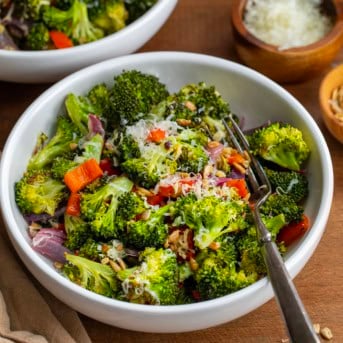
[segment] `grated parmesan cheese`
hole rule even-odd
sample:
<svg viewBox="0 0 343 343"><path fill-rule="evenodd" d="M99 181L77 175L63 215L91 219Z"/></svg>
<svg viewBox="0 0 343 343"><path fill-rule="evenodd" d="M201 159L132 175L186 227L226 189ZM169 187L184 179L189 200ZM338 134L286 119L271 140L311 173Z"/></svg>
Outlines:
<svg viewBox="0 0 343 343"><path fill-rule="evenodd" d="M331 29L333 24L329 18L320 12L321 0L248 0L244 17L244 22L246 27L249 32L259 39L269 44L276 45L281 50L308 45L317 41L324 37Z"/></svg>

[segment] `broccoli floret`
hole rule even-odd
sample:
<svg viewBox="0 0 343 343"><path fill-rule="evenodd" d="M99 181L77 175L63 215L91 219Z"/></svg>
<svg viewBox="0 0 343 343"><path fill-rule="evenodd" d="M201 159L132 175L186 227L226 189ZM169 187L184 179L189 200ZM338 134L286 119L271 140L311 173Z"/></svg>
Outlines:
<svg viewBox="0 0 343 343"><path fill-rule="evenodd" d="M106 238L116 238L118 234L118 228L115 221L116 213L119 201L118 200L122 194L128 192L132 189L133 183L125 177L117 177L111 179L104 185L102 185L90 193L83 193L81 196L81 213L89 220L91 220L91 227L94 233L98 236Z"/></svg>
<svg viewBox="0 0 343 343"><path fill-rule="evenodd" d="M51 1L49 0L23 0L21 6L25 7L25 16L31 19L36 21L40 19L42 9L46 6L50 6Z"/></svg>
<svg viewBox="0 0 343 343"><path fill-rule="evenodd" d="M146 210L145 204L141 197L139 197L136 193L132 192L128 192L121 195L118 200L119 202L118 206L117 211L116 221L123 222L133 219L135 216L141 213Z"/></svg>
<svg viewBox="0 0 343 343"><path fill-rule="evenodd" d="M308 186L308 181L306 176L302 173L297 172L293 171L276 171L269 169L265 169L268 178L274 191L280 194L286 194L292 197L296 203L307 197L309 191Z"/></svg>
<svg viewBox="0 0 343 343"><path fill-rule="evenodd" d="M183 143L181 146L181 153L177 160L177 170L190 173L198 173L203 170L203 169L209 160L208 154L205 151L202 146L198 145L197 147L187 143Z"/></svg>
<svg viewBox="0 0 343 343"><path fill-rule="evenodd" d="M132 158L128 160L121 164L122 171L126 173L129 177L131 179L141 186L148 189L154 187L160 179L166 177L175 173L177 169L177 163L169 154L168 150L164 146L158 145L151 145L145 149L142 157L138 158Z"/></svg>
<svg viewBox="0 0 343 343"><path fill-rule="evenodd" d="M214 196L206 196L192 203L192 202L185 204L181 213L183 222L189 227L194 230L194 241L196 246L200 249L204 249L221 236L226 233L241 230L245 228L247 224L244 218L246 210L246 207L243 202L239 200L235 201L225 201Z"/></svg>
<svg viewBox="0 0 343 343"><path fill-rule="evenodd" d="M32 25L26 38L26 48L30 50L44 50L48 49L48 45L50 41L49 31L47 27L42 23L36 23Z"/></svg>
<svg viewBox="0 0 343 343"><path fill-rule="evenodd" d="M128 18L128 12L122 0L99 0L97 1L92 1L88 5L89 17L93 24L102 29L108 34L118 31L126 26L126 21Z"/></svg>
<svg viewBox="0 0 343 343"><path fill-rule="evenodd" d="M183 87L178 93L171 95L163 102L158 105L158 112L163 113L164 117L172 117L175 119L187 119L191 120L195 123L197 123L207 116L216 119L222 119L228 115L230 111L228 103L224 101L219 93L214 86L207 86L203 81L198 84L190 84Z"/></svg>
<svg viewBox="0 0 343 343"><path fill-rule="evenodd" d="M132 159L141 157L139 146L137 142L132 135L124 134L123 134L118 144L118 147L119 157L121 161L124 161Z"/></svg>
<svg viewBox="0 0 343 343"><path fill-rule="evenodd" d="M307 144L304 140L300 130L288 124L273 123L268 126L255 130L252 134L247 136L253 154L262 158L265 160L270 161L280 166L291 170L298 171L301 169L302 164L306 161L310 154L310 150Z"/></svg>
<svg viewBox="0 0 343 343"><path fill-rule="evenodd" d="M134 21L140 17L146 12L153 6L156 4L157 0L124 0L125 5L128 10L129 16L129 23L130 23Z"/></svg>
<svg viewBox="0 0 343 343"><path fill-rule="evenodd" d="M135 70L125 71L116 77L112 92L113 117L109 119L115 127L118 120L121 125L133 124L149 113L152 106L163 100L169 95L165 85L160 82L157 77Z"/></svg>
<svg viewBox="0 0 343 343"><path fill-rule="evenodd" d="M101 157L104 144L104 139L102 135L100 134L96 134L91 137L91 138L84 141L81 147L83 151L81 155L75 157L75 162L80 164L88 160L94 158L99 164Z"/></svg>
<svg viewBox="0 0 343 343"><path fill-rule="evenodd" d="M69 119L63 116L59 116L57 120L57 127L55 135L51 139L48 143L35 153L31 158L28 165L28 169L32 170L35 169L39 170L47 166L53 162L56 157L66 154L71 151L72 147L78 140L78 130Z"/></svg>
<svg viewBox="0 0 343 343"><path fill-rule="evenodd" d="M253 274L255 273L259 276L265 275L267 271L264 261L261 248L261 243L258 238L256 228L253 226L247 230L241 233L240 234L237 240L237 247L239 254L240 266L242 270L249 274Z"/></svg>
<svg viewBox="0 0 343 343"><path fill-rule="evenodd" d="M165 221L166 215L169 211L171 207L171 203L156 210L151 210L149 218L145 220L141 219L137 221L132 221L128 222L127 227L127 231L126 240L128 245L132 245L139 249L143 249L146 247L161 247L165 242L168 235L168 226Z"/></svg>
<svg viewBox="0 0 343 343"><path fill-rule="evenodd" d="M67 236L67 238L64 244L67 248L71 250L75 250L79 248L90 237L91 231L88 223L84 221L81 217L69 215L65 212L64 219L64 223L65 229Z"/></svg>
<svg viewBox="0 0 343 343"><path fill-rule="evenodd" d="M57 29L67 34L77 44L82 44L91 42L99 39L103 37L104 33L101 29L94 26L89 20L87 6L83 1L74 0L72 6L67 10L63 10L50 6L45 6L43 12L43 21L48 27Z"/></svg>
<svg viewBox="0 0 343 343"><path fill-rule="evenodd" d="M180 132L177 137L179 141L191 144L192 145L197 145L206 146L209 140L209 139L208 135L202 130L193 128L191 129L185 129Z"/></svg>
<svg viewBox="0 0 343 343"><path fill-rule="evenodd" d="M66 258L67 262L62 269L63 274L73 282L74 282L86 289L108 297L114 297L120 289L120 285L113 270L110 266L95 262L88 259L70 254L66 254Z"/></svg>
<svg viewBox="0 0 343 343"><path fill-rule="evenodd" d="M200 262L199 268L195 273L195 279L197 282L197 287L202 300L212 299L229 294L245 287L253 283L257 280L257 274L253 272L251 273L246 273L238 267L238 258L236 248L233 240L227 239L221 242L220 248L215 251L209 249Z"/></svg>
<svg viewBox="0 0 343 343"><path fill-rule="evenodd" d="M116 276L122 281L122 285L126 299L130 302L144 304L169 305L175 304L178 293L178 271L176 255L169 249L160 249L148 248L140 255L141 265L128 270L119 271Z"/></svg>
<svg viewBox="0 0 343 343"><path fill-rule="evenodd" d="M89 114L99 114L98 112L99 108L93 104L91 102L87 97L80 96L76 96L75 94L71 93L66 96L65 104L69 117L79 130L82 134L87 134L89 130L88 128Z"/></svg>
<svg viewBox="0 0 343 343"><path fill-rule="evenodd" d="M22 213L29 214L41 214L45 213L53 215L61 202L67 198L68 194L66 187L63 183L52 178L50 174L44 170L39 171L27 171L24 175L15 185L15 196L16 202Z"/></svg>
<svg viewBox="0 0 343 343"><path fill-rule="evenodd" d="M106 117L110 114L112 105L110 99L111 93L106 84L102 83L103 84L98 84L92 88L89 92L87 97L96 109L98 114L104 117Z"/></svg>
<svg viewBox="0 0 343 343"><path fill-rule="evenodd" d="M283 213L285 217L286 224L292 221L301 221L304 211L303 207L298 205L291 196L283 194L279 194L273 193L275 194L270 195L266 202L261 206L260 211L262 215L269 217L273 217Z"/></svg>
<svg viewBox="0 0 343 343"><path fill-rule="evenodd" d="M50 170L52 174L53 177L62 181L66 172L74 168L79 164L73 160L68 158L64 156L57 156L52 163Z"/></svg>
<svg viewBox="0 0 343 343"><path fill-rule="evenodd" d="M94 261L101 262L105 258L115 261L117 261L126 257L126 253L122 243L118 240L113 239L105 243L96 241L92 238L88 238L86 242L81 246L78 252L78 256L84 257L90 259Z"/></svg>

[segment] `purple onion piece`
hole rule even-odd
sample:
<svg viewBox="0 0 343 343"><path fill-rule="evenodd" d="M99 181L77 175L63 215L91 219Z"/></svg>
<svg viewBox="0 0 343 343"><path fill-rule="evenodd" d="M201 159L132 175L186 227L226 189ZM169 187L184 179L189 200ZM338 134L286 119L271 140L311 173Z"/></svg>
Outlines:
<svg viewBox="0 0 343 343"><path fill-rule="evenodd" d="M232 179L240 179L245 178L245 174L243 174L238 171L234 169L232 169L229 174L228 177Z"/></svg>
<svg viewBox="0 0 343 343"><path fill-rule="evenodd" d="M63 206L59 208L58 208L53 216L50 215L45 213L41 214L26 214L24 215L24 219L30 224L33 222L37 222L46 223L50 220L52 220L58 218L64 214L66 208L67 207Z"/></svg>
<svg viewBox="0 0 343 343"><path fill-rule="evenodd" d="M105 136L105 131L102 124L101 120L97 116L93 114L89 114L88 121L88 127L90 135L92 136L96 134L100 134L104 139Z"/></svg>
<svg viewBox="0 0 343 343"><path fill-rule="evenodd" d="M65 253L70 253L69 249L63 246L64 241L66 236L62 231L53 229L41 229L35 236L32 240L32 246L34 250L47 257L55 262L65 263L66 261L65 257Z"/></svg>

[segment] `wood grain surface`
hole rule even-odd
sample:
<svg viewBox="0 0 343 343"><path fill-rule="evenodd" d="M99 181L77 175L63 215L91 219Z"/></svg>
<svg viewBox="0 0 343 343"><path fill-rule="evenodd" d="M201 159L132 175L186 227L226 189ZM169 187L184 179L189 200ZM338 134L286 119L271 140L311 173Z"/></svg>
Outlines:
<svg viewBox="0 0 343 343"><path fill-rule="evenodd" d="M318 92L320 81L330 68L316 78L304 83L288 85L284 87L301 102L317 122L326 138L332 156L335 176L335 194L329 221L321 242L309 262L295 280L298 291L314 323L329 327L334 335L332 342L343 342L343 255L342 251L343 209L343 146L331 136L324 126L318 102ZM163 51L167 50L197 52L212 55L239 62L233 48L232 34L230 24L230 0L179 0L179 4L170 19L154 38L139 51ZM256 343L280 342L287 337L275 301L271 300L260 308L249 314L232 322L210 329L194 332L178 334L154 334L133 332L105 325L84 316L80 316L91 338L94 343L113 342L144 342L148 343L191 342L211 342L215 343L228 342L252 342ZM43 91L50 85L24 85L0 82L0 148L4 147L5 141L16 121L28 105ZM342 51L334 64L343 62Z"/></svg>

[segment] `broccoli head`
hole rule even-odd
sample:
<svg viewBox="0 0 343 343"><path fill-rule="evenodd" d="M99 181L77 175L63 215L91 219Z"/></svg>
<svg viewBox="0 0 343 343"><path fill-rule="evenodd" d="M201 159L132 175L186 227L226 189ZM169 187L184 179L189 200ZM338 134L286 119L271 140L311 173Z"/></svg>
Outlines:
<svg viewBox="0 0 343 343"><path fill-rule="evenodd" d="M111 118L112 124L119 120L122 125L133 124L149 113L152 106L163 100L169 95L165 85L160 82L157 77L134 70L130 71L126 71L115 77L115 82L112 91L112 95L113 117Z"/></svg>
<svg viewBox="0 0 343 343"><path fill-rule="evenodd" d="M175 119L188 119L192 121L196 124L201 121L206 117L210 117L214 119L222 119L229 114L229 106L227 102L225 102L214 86L207 86L203 81L198 84L190 84L183 87L178 93L171 95L163 102L157 106L157 111L163 114L164 117L172 117Z"/></svg>
<svg viewBox="0 0 343 343"><path fill-rule="evenodd" d="M76 144L78 140L78 131L74 124L66 117L60 115L57 120L57 126L56 133L45 146L41 146L41 148L37 151L34 154L31 158L28 165L28 169L31 170L37 169L38 170L43 168L47 166L53 162L55 158L65 155L71 152L72 146Z"/></svg>
<svg viewBox="0 0 343 343"><path fill-rule="evenodd" d="M15 196L16 202L22 213L29 214L41 214L46 213L53 216L61 202L67 198L68 194L66 187L62 182L54 179L51 176L46 170L42 170L40 171L27 171L24 175L15 185Z"/></svg>
<svg viewBox="0 0 343 343"><path fill-rule="evenodd" d="M175 173L177 169L177 162L170 156L170 152L161 145L151 145L145 148L141 158L133 158L128 160L121 164L122 171L126 173L130 179L134 180L136 183L145 188L151 188L155 186L159 181L161 179Z"/></svg>
<svg viewBox="0 0 343 343"><path fill-rule="evenodd" d="M293 171L276 171L269 169L265 169L268 178L274 191L280 194L286 194L292 197L295 202L298 202L307 197L309 191L308 186L308 182L307 178L305 174Z"/></svg>
<svg viewBox="0 0 343 343"><path fill-rule="evenodd" d="M107 117L111 111L111 106L112 106L110 97L111 93L106 84L102 83L103 84L98 84L93 87L89 92L87 96L87 97L96 110L96 113L104 117Z"/></svg>
<svg viewBox="0 0 343 343"><path fill-rule="evenodd" d="M253 283L257 280L257 273L246 273L238 267L238 254L233 240L229 239L225 239L220 243L220 248L214 251L212 250L207 250L205 256L201 256L201 260L199 262L199 268L195 273L195 279L197 283L197 288L200 294L202 300L212 299L229 294L245 287Z"/></svg>
<svg viewBox="0 0 343 343"><path fill-rule="evenodd" d="M156 4L157 0L124 0L125 5L128 11L128 17L129 23L130 23L134 21L140 17L146 12L153 6Z"/></svg>
<svg viewBox="0 0 343 343"><path fill-rule="evenodd" d="M91 192L84 192L81 196L81 212L87 219L91 221L91 227L94 233L98 236L106 238L116 238L118 231L115 220L117 208L119 203L119 197L124 193L131 191L133 184L130 180L125 177L116 177L111 179L106 183L97 187Z"/></svg>
<svg viewBox="0 0 343 343"><path fill-rule="evenodd" d="M267 217L272 217L280 215L278 214L283 214L285 218L286 223L293 221L299 221L302 219L304 211L303 207L298 205L290 195L274 193L268 197L267 201L261 206L260 210L261 214Z"/></svg>
<svg viewBox="0 0 343 343"><path fill-rule="evenodd" d="M86 289L108 297L114 297L120 289L120 285L113 270L110 266L89 260L89 259L70 254L66 254L67 263L63 267L62 271L65 276L75 283Z"/></svg>
<svg viewBox="0 0 343 343"><path fill-rule="evenodd" d="M177 170L189 173L198 173L202 171L209 160L208 154L205 151L202 146L198 145L196 146L186 143L181 143L181 153L177 160Z"/></svg>
<svg viewBox="0 0 343 343"><path fill-rule="evenodd" d="M302 164L306 161L310 154L310 150L307 144L304 140L300 130L288 124L281 124L277 122L256 130L252 134L247 136L251 149L253 154L260 157L265 160L270 161L280 166L291 170L298 171L301 169Z"/></svg>
<svg viewBox="0 0 343 343"><path fill-rule="evenodd" d="M77 44L85 44L99 39L104 36L103 30L94 26L89 19L88 14L87 6L82 0L74 0L70 8L66 10L62 10L52 6L45 6L42 15L43 21L48 27L57 29L63 32L73 40Z"/></svg>
<svg viewBox="0 0 343 343"><path fill-rule="evenodd" d="M45 50L49 48L50 37L48 28L42 23L36 23L31 26L31 27L26 38L26 43L25 47L30 50Z"/></svg>
<svg viewBox="0 0 343 343"><path fill-rule="evenodd" d="M67 248L73 251L81 247L91 235L91 231L88 223L84 221L81 217L77 216L73 216L65 213L64 218L64 223L65 229L67 236L67 238L64 244Z"/></svg>
<svg viewBox="0 0 343 343"><path fill-rule="evenodd" d="M245 217L246 207L243 202L239 200L235 201L224 200L213 196L207 196L192 202L185 204L181 213L183 222L189 227L194 230L194 241L196 246L200 249L205 249L213 242L225 233L242 230L246 227Z"/></svg>
<svg viewBox="0 0 343 343"><path fill-rule="evenodd" d="M127 134L123 134L118 144L119 157L121 161L125 161L128 160L141 157L139 146L137 142L132 135Z"/></svg>
<svg viewBox="0 0 343 343"><path fill-rule="evenodd" d="M122 286L126 299L133 303L163 305L168 305L175 304L178 293L178 268L176 255L169 249L162 249L146 248L140 256L141 263L138 267L134 267L128 270L118 271L117 276L122 282Z"/></svg>
<svg viewBox="0 0 343 343"><path fill-rule="evenodd" d="M165 242L167 238L168 234L168 226L165 219L167 214L171 207L171 203L156 210L151 210L150 214L148 219L141 219L136 221L132 221L128 222L127 227L126 243L135 247L135 248L142 249L146 247L161 247Z"/></svg>
<svg viewBox="0 0 343 343"><path fill-rule="evenodd" d="M88 10L90 19L92 23L103 30L108 34L118 31L126 26L126 21L128 17L128 13L123 1L121 0L100 0L96 1L91 1L92 3L88 5Z"/></svg>
<svg viewBox="0 0 343 343"><path fill-rule="evenodd" d="M52 163L50 170L52 174L53 177L62 181L66 172L74 168L79 164L72 159L74 158L68 158L68 156L57 156Z"/></svg>
<svg viewBox="0 0 343 343"><path fill-rule="evenodd" d="M51 1L49 0L23 0L21 6L25 7L25 16L31 19L36 21L40 19L42 10L45 6L50 6Z"/></svg>

